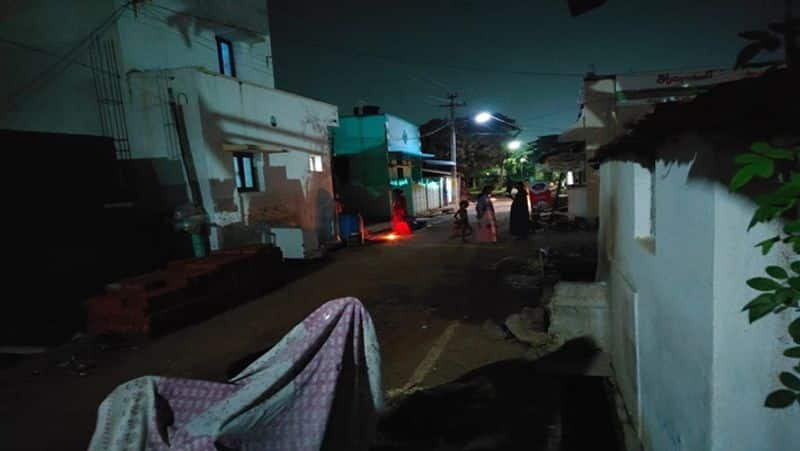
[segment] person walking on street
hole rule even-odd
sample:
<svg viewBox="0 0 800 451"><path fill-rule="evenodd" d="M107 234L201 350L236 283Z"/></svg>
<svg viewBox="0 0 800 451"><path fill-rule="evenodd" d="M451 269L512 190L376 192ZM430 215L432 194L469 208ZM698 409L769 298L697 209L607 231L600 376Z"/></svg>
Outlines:
<svg viewBox="0 0 800 451"><path fill-rule="evenodd" d="M477 241L482 242L497 242L497 228L496 217L493 204L491 199L492 187L486 186L477 200L476 206L476 210L478 221L478 230L476 236Z"/></svg>
<svg viewBox="0 0 800 451"><path fill-rule="evenodd" d="M394 199L392 207L392 214L391 223L393 232L398 235L411 235L411 229L408 221L407 202L401 190L397 189L394 192Z"/></svg>
<svg viewBox="0 0 800 451"><path fill-rule="evenodd" d="M527 186L524 182L518 182L516 186L516 192L511 206L510 217L510 233L514 238L523 239L527 238L530 228L530 214L528 206L529 200L529 194Z"/></svg>

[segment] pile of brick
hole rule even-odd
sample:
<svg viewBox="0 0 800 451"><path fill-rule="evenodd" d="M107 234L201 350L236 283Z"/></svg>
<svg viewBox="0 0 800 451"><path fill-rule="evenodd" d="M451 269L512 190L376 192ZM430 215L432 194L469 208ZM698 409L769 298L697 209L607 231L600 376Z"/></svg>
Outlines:
<svg viewBox="0 0 800 451"><path fill-rule="evenodd" d="M153 336L165 333L205 319L261 295L283 283L285 274L281 251L273 246L255 245L237 249L213 252L208 258L174 261L170 262L164 270L125 279L107 286L104 293L89 299L87 304L89 332L93 334L112 333L135 333Z"/></svg>

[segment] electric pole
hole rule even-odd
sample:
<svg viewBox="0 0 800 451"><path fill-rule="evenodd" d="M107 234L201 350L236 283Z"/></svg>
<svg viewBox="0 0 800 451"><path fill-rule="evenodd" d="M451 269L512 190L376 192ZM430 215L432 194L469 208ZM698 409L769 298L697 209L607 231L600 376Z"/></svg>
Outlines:
<svg viewBox="0 0 800 451"><path fill-rule="evenodd" d="M458 95L457 93L448 93L447 97L449 101L448 104L440 105L440 107L447 107L449 110L449 120L451 131L451 160L453 163L452 173L453 185L453 198L455 203L458 204L460 200L460 182L458 174L457 161L456 129L455 116L455 108L467 105L463 102L457 101Z"/></svg>

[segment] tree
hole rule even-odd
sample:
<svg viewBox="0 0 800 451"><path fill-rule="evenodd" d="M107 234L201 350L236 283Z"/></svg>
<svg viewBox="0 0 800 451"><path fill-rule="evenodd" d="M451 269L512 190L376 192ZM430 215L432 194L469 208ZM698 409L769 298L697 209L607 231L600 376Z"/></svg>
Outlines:
<svg viewBox="0 0 800 451"><path fill-rule="evenodd" d="M747 64L760 53L763 51L773 52L783 47L785 51L785 62L788 67L794 67L798 62L798 49L796 41L798 35L800 35L800 19L792 18L791 13L791 0L786 0L786 16L784 22L772 23L768 25L769 31L763 30L746 31L739 33L739 36L751 42L739 52L734 68L741 68Z"/></svg>
<svg viewBox="0 0 800 451"><path fill-rule="evenodd" d="M485 124L477 124L469 117L460 117L455 119L457 137L456 142L458 170L466 179L471 186L485 173L502 166L503 162L508 156L505 145L514 135L514 128L505 123L514 124L514 120L503 115L493 114L498 120L493 120ZM425 152L434 154L439 159L450 160L450 129L447 119L433 119L421 125L422 145Z"/></svg>

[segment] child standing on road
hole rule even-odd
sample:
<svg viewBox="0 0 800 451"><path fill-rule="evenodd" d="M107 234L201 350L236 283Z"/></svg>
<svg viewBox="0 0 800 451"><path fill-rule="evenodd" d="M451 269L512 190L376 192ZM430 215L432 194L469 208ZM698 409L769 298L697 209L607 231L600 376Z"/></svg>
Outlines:
<svg viewBox="0 0 800 451"><path fill-rule="evenodd" d="M454 223L452 237L461 236L463 242L467 242L466 237L471 235L473 231L471 226L469 224L467 208L469 206L469 202L465 200L460 202L458 211L454 215L455 220Z"/></svg>

